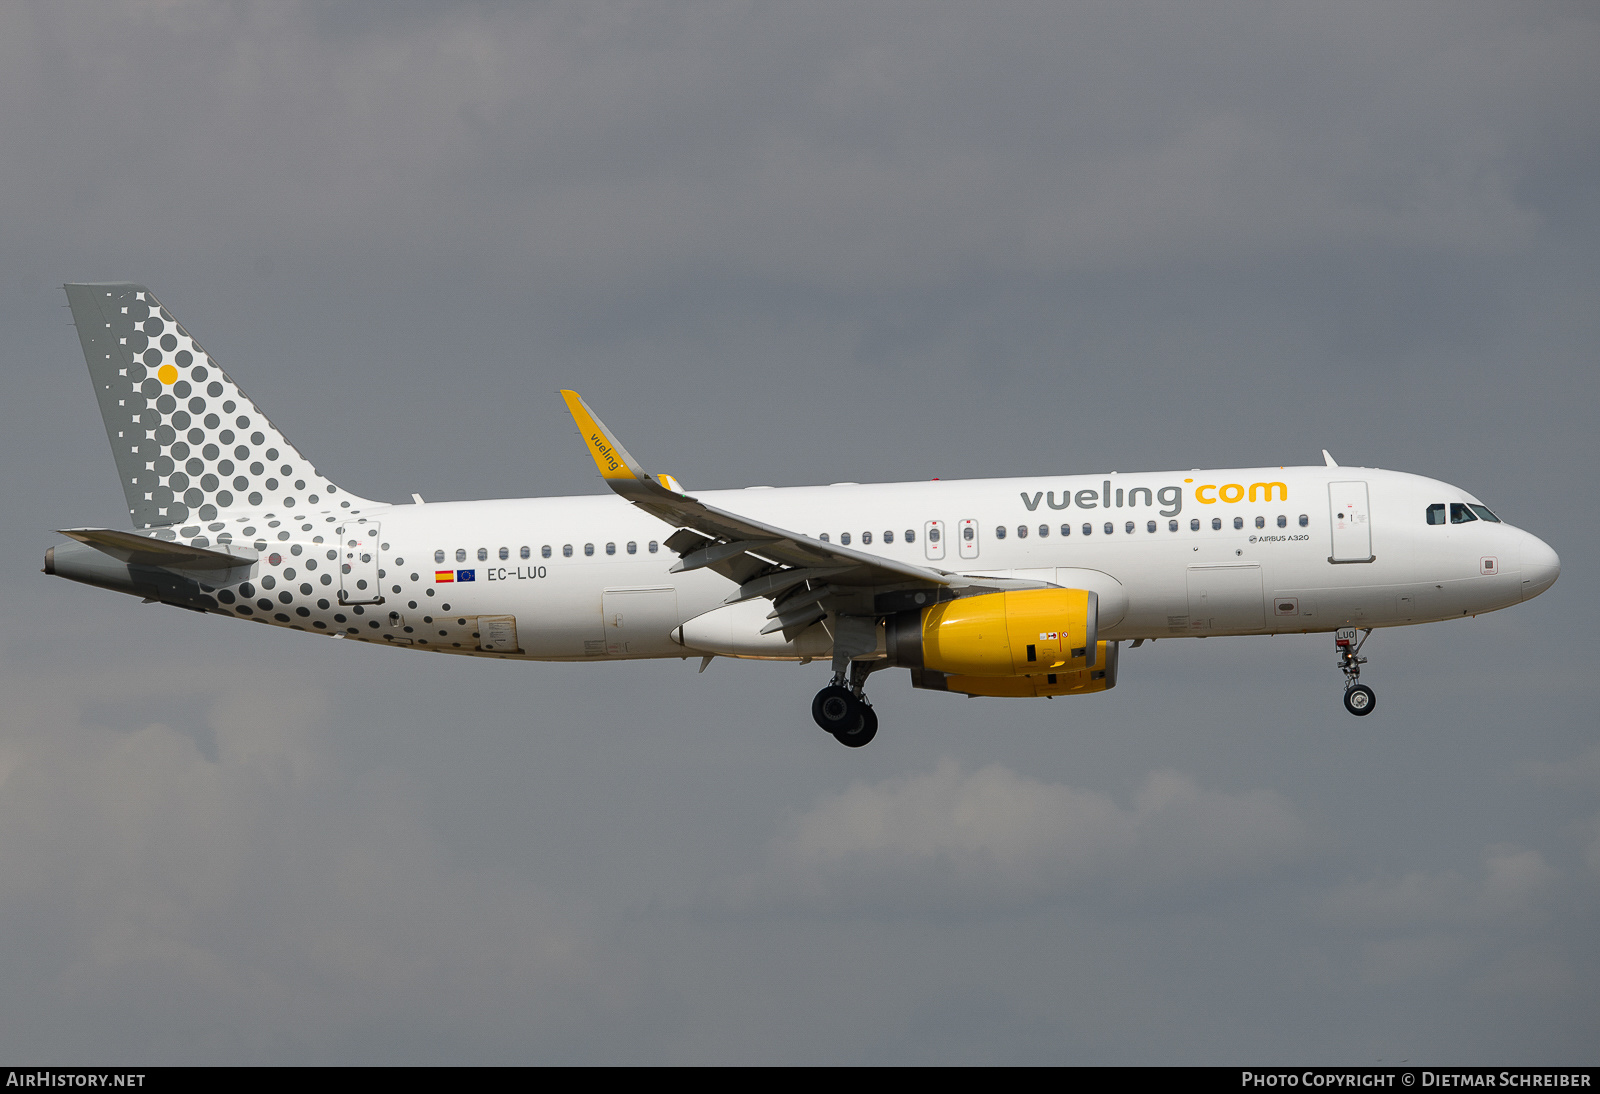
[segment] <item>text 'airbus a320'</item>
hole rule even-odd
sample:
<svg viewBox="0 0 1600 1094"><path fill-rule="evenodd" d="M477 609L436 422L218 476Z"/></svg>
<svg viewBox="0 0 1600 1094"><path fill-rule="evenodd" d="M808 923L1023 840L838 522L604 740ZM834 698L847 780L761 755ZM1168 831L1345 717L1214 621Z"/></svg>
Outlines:
<svg viewBox="0 0 1600 1094"><path fill-rule="evenodd" d="M415 650L511 659L573 661L701 656L829 662L833 677L813 700L813 719L849 747L872 741L879 723L864 686L877 669L908 668L914 687L976 696L1051 697L1103 691L1117 685L1120 642L1184 636L1333 632L1350 713L1370 714L1375 694L1359 681L1362 645L1373 629L1474 615L1516 604L1548 589L1560 574L1557 553L1456 486L1406 473L1326 465L713 491L689 495L671 476L647 473L572 390L561 393L612 495L393 505L353 496L320 474L142 285L67 284L65 288L129 508L132 529L76 528L46 554L45 573L198 611Z"/></svg>

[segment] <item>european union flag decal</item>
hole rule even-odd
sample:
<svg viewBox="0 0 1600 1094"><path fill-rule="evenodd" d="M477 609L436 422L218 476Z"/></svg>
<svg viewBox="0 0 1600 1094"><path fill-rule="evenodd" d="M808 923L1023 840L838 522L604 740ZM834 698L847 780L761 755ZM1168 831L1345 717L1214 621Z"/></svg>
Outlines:
<svg viewBox="0 0 1600 1094"><path fill-rule="evenodd" d="M456 570L456 582L470 582L475 581L475 569Z"/></svg>

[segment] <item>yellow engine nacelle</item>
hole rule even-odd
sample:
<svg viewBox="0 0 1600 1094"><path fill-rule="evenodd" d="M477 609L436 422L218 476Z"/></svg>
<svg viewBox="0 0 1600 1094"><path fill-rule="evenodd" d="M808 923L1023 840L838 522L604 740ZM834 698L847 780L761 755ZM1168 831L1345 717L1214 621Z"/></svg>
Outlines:
<svg viewBox="0 0 1600 1094"><path fill-rule="evenodd" d="M1097 642L1096 667L1037 674L1001 677L961 675L926 669L912 669L913 686L923 689L963 693L969 696L1004 697L1051 697L1061 695L1093 693L1108 690L1116 686L1118 667L1118 642Z"/></svg>
<svg viewBox="0 0 1600 1094"><path fill-rule="evenodd" d="M1097 664L1098 598L1093 591L1051 588L985 594L942 602L917 612L902 613L889 619L886 629L887 654L892 663L915 670L929 670L962 677L1014 677L1044 673L1066 674L1093 668Z"/></svg>

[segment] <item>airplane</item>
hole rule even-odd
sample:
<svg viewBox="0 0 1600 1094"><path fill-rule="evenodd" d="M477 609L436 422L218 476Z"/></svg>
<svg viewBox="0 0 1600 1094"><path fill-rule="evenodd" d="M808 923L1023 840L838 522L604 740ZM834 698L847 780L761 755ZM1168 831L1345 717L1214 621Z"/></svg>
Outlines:
<svg viewBox="0 0 1600 1094"><path fill-rule="evenodd" d="M448 654L539 661L607 661L654 658L736 658L828 663L832 677L811 704L814 722L850 748L874 739L879 717L864 691L871 672L907 668L913 687L975 697L1053 697L1103 692L1118 685L1121 646L1172 637L1332 632L1349 713L1370 716L1377 697L1359 677L1373 629L1452 619L1505 608L1548 590L1561 571L1557 553L1456 486L1412 474L1339 465L1325 449L1323 466L1083 474L1050 471L1017 478L688 491L668 474L647 472L574 390L561 393L610 495L398 504L360 498L334 483L297 450L143 285L110 283L64 285L128 505L132 529L73 527L45 556L44 573L178 607L344 639Z"/></svg>

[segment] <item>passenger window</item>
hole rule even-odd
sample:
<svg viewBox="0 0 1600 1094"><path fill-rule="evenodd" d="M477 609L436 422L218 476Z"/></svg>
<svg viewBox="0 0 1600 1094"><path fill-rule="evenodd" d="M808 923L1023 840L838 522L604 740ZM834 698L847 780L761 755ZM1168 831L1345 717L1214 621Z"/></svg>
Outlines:
<svg viewBox="0 0 1600 1094"><path fill-rule="evenodd" d="M1298 519L1298 523L1300 527L1307 527L1309 522L1308 514L1301 514Z"/></svg>
<svg viewBox="0 0 1600 1094"><path fill-rule="evenodd" d="M657 541L649 541L647 550L652 554L658 552L658 545Z"/></svg>
<svg viewBox="0 0 1600 1094"><path fill-rule="evenodd" d="M1071 532L1071 526L1068 524L1062 524L1060 527L1060 533L1063 537L1070 536Z"/></svg>
<svg viewBox="0 0 1600 1094"><path fill-rule="evenodd" d="M940 541L942 531L936 526L928 529L928 538L930 542L936 544Z"/></svg>
<svg viewBox="0 0 1600 1094"><path fill-rule="evenodd" d="M1278 528L1287 528L1287 516L1281 514L1277 516L1276 523Z"/></svg>
<svg viewBox="0 0 1600 1094"><path fill-rule="evenodd" d="M605 551L608 556L614 556L616 553L616 546L615 542L608 542L605 547Z"/></svg>
<svg viewBox="0 0 1600 1094"><path fill-rule="evenodd" d="M519 553L521 559L528 560L531 556L531 550L529 546L522 546Z"/></svg>
<svg viewBox="0 0 1600 1094"><path fill-rule="evenodd" d="M1265 520L1264 516L1257 516L1255 519L1255 526L1259 529L1265 528Z"/></svg>
<svg viewBox="0 0 1600 1094"><path fill-rule="evenodd" d="M829 533L823 532L825 533L820 533L818 538L823 542L831 542Z"/></svg>
<svg viewBox="0 0 1600 1094"><path fill-rule="evenodd" d="M916 535L914 529L908 529L905 532L904 539L907 544L913 544L916 539Z"/></svg>
<svg viewBox="0 0 1600 1094"><path fill-rule="evenodd" d="M996 538L1002 540L1006 538L1007 532L1005 526L998 526L995 530L995 534ZM964 530L965 535L969 543L974 537L974 529L969 525Z"/></svg>
<svg viewBox="0 0 1600 1094"><path fill-rule="evenodd" d="M1200 531L1200 520L1197 518L1192 518L1190 522L1190 531Z"/></svg>
<svg viewBox="0 0 1600 1094"><path fill-rule="evenodd" d="M629 541L626 546L626 550L629 555L635 555L637 552L637 541Z"/></svg>
<svg viewBox="0 0 1600 1094"><path fill-rule="evenodd" d="M444 550L440 549L435 551L434 556L434 560L436 564L444 564L446 557Z"/></svg>
<svg viewBox="0 0 1600 1094"><path fill-rule="evenodd" d="M1088 536L1092 535L1093 526L1089 523L1083 523L1081 530L1083 535Z"/></svg>
<svg viewBox="0 0 1600 1094"><path fill-rule="evenodd" d="M1114 524L1108 521L1104 523L1104 527L1103 529L1104 533L1108 535L1113 534L1114 530Z"/></svg>
<svg viewBox="0 0 1600 1094"><path fill-rule="evenodd" d="M1147 523L1147 530L1149 533L1153 533L1157 531L1157 526L1156 521L1152 520Z"/></svg>
<svg viewBox="0 0 1600 1094"><path fill-rule="evenodd" d="M871 531L866 531L862 533L862 541L863 545L871 545L873 538Z"/></svg>
<svg viewBox="0 0 1600 1094"><path fill-rule="evenodd" d="M1450 516L1452 524L1459 524L1473 522L1478 519L1468 506L1463 503L1450 503Z"/></svg>
<svg viewBox="0 0 1600 1094"><path fill-rule="evenodd" d="M894 544L894 534L892 530L886 530L883 534L883 540L885 544Z"/></svg>
<svg viewBox="0 0 1600 1094"><path fill-rule="evenodd" d="M842 545L850 546L851 540L851 535L848 531L841 534L840 541Z"/></svg>
<svg viewBox="0 0 1600 1094"><path fill-rule="evenodd" d="M549 544L541 546L541 557L547 559L552 556L552 548Z"/></svg>
<svg viewBox="0 0 1600 1094"><path fill-rule="evenodd" d="M1175 519L1169 521L1169 532L1177 532L1179 529L1179 522Z"/></svg>
<svg viewBox="0 0 1600 1094"><path fill-rule="evenodd" d="M1235 530L1239 530L1243 528L1243 517L1235 517L1233 521L1233 526Z"/></svg>
<svg viewBox="0 0 1600 1094"><path fill-rule="evenodd" d="M1445 503L1435 503L1427 506L1426 511L1426 521L1428 525L1444 525L1446 522L1445 508Z"/></svg>
<svg viewBox="0 0 1600 1094"><path fill-rule="evenodd" d="M569 558L573 556L573 545L569 544L565 544L562 549L563 553L563 557Z"/></svg>
<svg viewBox="0 0 1600 1094"><path fill-rule="evenodd" d="M460 549L458 548L455 553L456 562L465 562L467 557L465 549Z"/></svg>
<svg viewBox="0 0 1600 1094"><path fill-rule="evenodd" d="M1041 524L1038 528L1038 533L1041 538L1047 538L1050 532L1049 525Z"/></svg>
<svg viewBox="0 0 1600 1094"><path fill-rule="evenodd" d="M1028 534L1028 528L1024 525L1019 525L1017 529L1017 534L1018 538L1027 538Z"/></svg>
<svg viewBox="0 0 1600 1094"><path fill-rule="evenodd" d="M1222 521L1220 517L1212 519L1212 530L1221 530L1222 526Z"/></svg>
<svg viewBox="0 0 1600 1094"><path fill-rule="evenodd" d="M510 553L509 548L502 546L498 551L498 556L500 560L508 560Z"/></svg>
<svg viewBox="0 0 1600 1094"><path fill-rule="evenodd" d="M1485 506L1473 503L1470 507L1479 517L1488 522L1500 523L1502 521Z"/></svg>

